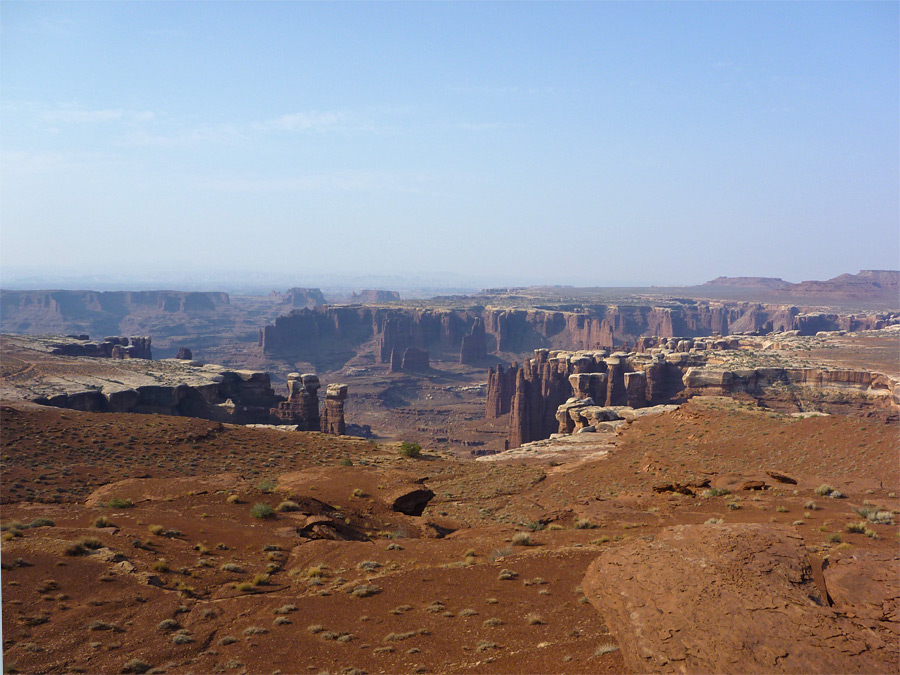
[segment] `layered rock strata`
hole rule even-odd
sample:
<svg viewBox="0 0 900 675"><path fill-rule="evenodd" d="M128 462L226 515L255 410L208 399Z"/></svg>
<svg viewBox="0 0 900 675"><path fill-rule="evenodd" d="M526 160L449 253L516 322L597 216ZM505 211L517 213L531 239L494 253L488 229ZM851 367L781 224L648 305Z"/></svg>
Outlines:
<svg viewBox="0 0 900 675"><path fill-rule="evenodd" d="M770 366L730 368L723 366L716 352L741 346L740 338L728 337L712 348L713 340L693 340L689 351L683 349L684 340L664 342L662 347L650 347L645 341L643 352L569 352L540 349L522 365L488 370L485 418L491 419L510 413L506 448L548 438L553 433L571 433L610 420L596 411L627 407L633 409L680 402L697 395L746 396L774 409L789 411L830 411L876 417L889 421L900 419L900 381L882 373L822 366L818 367ZM747 349L734 352L737 363L762 346L759 338L745 338L748 342Z"/></svg>
<svg viewBox="0 0 900 675"><path fill-rule="evenodd" d="M292 311L259 331L258 344L265 354L307 360L324 357L343 363L362 349L372 349L378 363L389 363L395 348L402 354L409 347L428 350L433 358L473 363L490 354L523 353L539 348L594 350L637 343L637 353L656 347L685 351L692 349L690 340L705 336L796 330L811 336L819 331L877 329L900 321L899 314L848 315L804 312L799 307L740 302L673 301L663 306L633 305L587 305L570 312L538 309L502 309L478 307L448 310L351 305L318 307ZM730 346L714 336L706 349L724 349Z"/></svg>
<svg viewBox="0 0 900 675"><path fill-rule="evenodd" d="M349 387L345 384L329 384L326 389L326 395L325 404L321 420L321 428L323 432L335 435L346 435L346 428L344 416L344 403L347 397Z"/></svg>
<svg viewBox="0 0 900 675"><path fill-rule="evenodd" d="M55 355L76 356L85 356L99 358L130 359L152 359L151 340L150 336L134 336L130 337L112 336L106 337L101 341L90 341L89 335L82 334L67 336L65 340L50 344L50 353Z"/></svg>
<svg viewBox="0 0 900 675"><path fill-rule="evenodd" d="M287 424L296 425L299 431L320 431L318 392L320 385L318 377L313 374L290 373L287 378L287 387L288 395L287 400L279 402L277 406L270 410L272 416L277 419L279 424Z"/></svg>

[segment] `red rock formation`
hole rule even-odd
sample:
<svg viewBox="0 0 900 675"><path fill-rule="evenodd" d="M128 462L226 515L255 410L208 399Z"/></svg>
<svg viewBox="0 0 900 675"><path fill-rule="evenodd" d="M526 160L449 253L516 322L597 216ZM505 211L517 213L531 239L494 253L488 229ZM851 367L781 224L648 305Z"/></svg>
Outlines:
<svg viewBox="0 0 900 675"><path fill-rule="evenodd" d="M424 371L429 369L429 354L427 350L421 349L414 347L409 347L404 351L402 363L402 371Z"/></svg>
<svg viewBox="0 0 900 675"><path fill-rule="evenodd" d="M152 359L151 344L151 338L147 336L133 336L129 338L117 336L108 336L101 342L91 342L86 334L76 336L68 336L70 340L52 345L51 354L61 355L121 359Z"/></svg>
<svg viewBox="0 0 900 675"><path fill-rule="evenodd" d="M321 387L318 378L315 374L308 374L290 373L287 380L288 398L270 411L273 417L277 419L279 423L297 425L299 430L308 431L320 431L320 423L317 390Z"/></svg>
<svg viewBox="0 0 900 675"><path fill-rule="evenodd" d="M484 322L481 317L477 317L474 322L472 329L468 334L463 336L460 349L459 363L464 364L475 365L483 362L487 355L486 336Z"/></svg>
<svg viewBox="0 0 900 675"><path fill-rule="evenodd" d="M175 358L181 360L192 360L193 356L191 350L186 347L180 347L178 352Z"/></svg>
<svg viewBox="0 0 900 675"><path fill-rule="evenodd" d="M486 392L486 419L493 419L510 412L512 400L515 393L515 386L518 368L518 364L513 364L505 371L499 364L496 372L490 367Z"/></svg>
<svg viewBox="0 0 900 675"><path fill-rule="evenodd" d="M683 525L664 529L652 537L629 539L624 545L604 551L589 567L581 586L590 602L601 612L620 648L628 672L679 673L875 673L896 671L899 653L895 627L884 621L884 607L893 606L898 592L897 575L878 571L897 568L896 552L868 564L858 562L856 555L843 558L845 568L825 579L830 593L832 584L853 591L830 599L816 579L803 539L796 529L785 525L725 524L717 525Z"/></svg>
<svg viewBox="0 0 900 675"><path fill-rule="evenodd" d="M326 396L325 403L322 415L321 426L323 432L335 435L345 435L346 429L344 414L344 402L347 398L348 386L344 384L329 384L326 389Z"/></svg>

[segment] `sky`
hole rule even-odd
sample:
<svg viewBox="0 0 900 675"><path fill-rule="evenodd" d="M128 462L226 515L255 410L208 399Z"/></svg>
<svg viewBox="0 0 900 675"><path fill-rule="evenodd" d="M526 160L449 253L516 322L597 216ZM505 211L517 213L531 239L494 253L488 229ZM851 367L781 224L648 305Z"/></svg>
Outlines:
<svg viewBox="0 0 900 675"><path fill-rule="evenodd" d="M544 283L591 286L688 285L723 275L826 279L848 271L900 268L900 3L894 2L152 2L4 2L0 8L0 284L39 287L104 278L127 288L139 283L181 287L200 280L263 279L305 286L333 278L405 279L471 287Z"/></svg>

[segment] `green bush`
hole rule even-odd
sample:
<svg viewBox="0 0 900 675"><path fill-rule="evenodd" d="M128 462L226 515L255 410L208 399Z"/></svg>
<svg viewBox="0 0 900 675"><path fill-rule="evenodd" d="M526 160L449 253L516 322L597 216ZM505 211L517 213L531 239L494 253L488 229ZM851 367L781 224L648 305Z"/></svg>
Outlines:
<svg viewBox="0 0 900 675"><path fill-rule="evenodd" d="M274 510L270 505L263 503L255 503L250 510L250 515L255 518L264 519L271 518L274 514Z"/></svg>
<svg viewBox="0 0 900 675"><path fill-rule="evenodd" d="M418 458L421 454L421 446L416 443L402 442L398 451L401 456L412 458Z"/></svg>

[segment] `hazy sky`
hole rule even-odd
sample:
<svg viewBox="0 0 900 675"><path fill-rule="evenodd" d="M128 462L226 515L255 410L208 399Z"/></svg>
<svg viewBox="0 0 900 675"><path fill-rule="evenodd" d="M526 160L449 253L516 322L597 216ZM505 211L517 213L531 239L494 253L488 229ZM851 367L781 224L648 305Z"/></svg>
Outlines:
<svg viewBox="0 0 900 675"><path fill-rule="evenodd" d="M120 275L124 285L156 268L168 280L213 274L295 274L298 284L317 275L395 274L510 284L540 282L584 285L689 284L724 275L780 276L792 281L900 265L900 90L898 2L415 3L411 2L4 2L0 6L0 151L0 257L5 281L25 272L54 277L96 273Z"/></svg>

